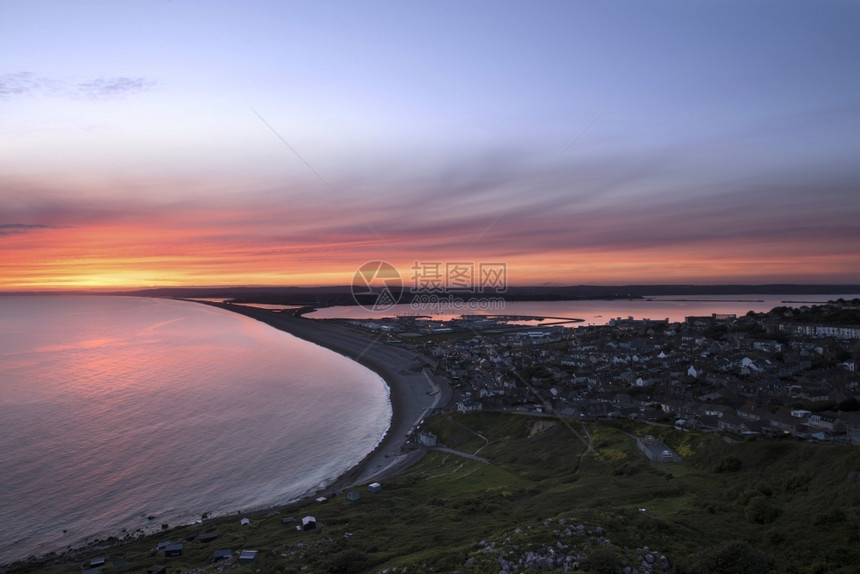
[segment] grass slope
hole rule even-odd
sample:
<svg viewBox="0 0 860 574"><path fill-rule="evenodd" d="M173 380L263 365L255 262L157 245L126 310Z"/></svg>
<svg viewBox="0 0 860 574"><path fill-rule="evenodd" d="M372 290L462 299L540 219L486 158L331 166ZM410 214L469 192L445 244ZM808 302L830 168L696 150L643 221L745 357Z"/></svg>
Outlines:
<svg viewBox="0 0 860 574"><path fill-rule="evenodd" d="M214 520L192 529L219 532L216 542L186 541L183 557L167 558L152 549L162 540L183 541L191 526L98 550L89 549L48 564L15 564L11 572L77 572L84 561L96 556L109 557L103 572L144 572L154 564L166 564L169 572L202 572L228 569L237 572L400 572L499 572L502 560L516 561L552 548L575 557L583 571L612 572L641 560L646 547L667 555L671 571L686 573L755 572L854 572L859 561L858 536L860 520L860 451L855 447L776 441L727 443L719 437L630 424L586 426L556 419L492 413L437 416L429 427L447 447L489 459L489 464L442 451L430 452L420 463L385 483L378 494L359 489L359 501L337 496L322 504L280 509L278 515L248 515L252 523L241 527L238 517ZM637 451L634 435L654 434L685 457L683 464L652 464ZM313 534L280 523L285 516L301 517L315 515L321 527ZM239 566L235 555L243 548L260 550L256 562ZM209 564L215 549L231 548L234 555L229 561Z"/></svg>

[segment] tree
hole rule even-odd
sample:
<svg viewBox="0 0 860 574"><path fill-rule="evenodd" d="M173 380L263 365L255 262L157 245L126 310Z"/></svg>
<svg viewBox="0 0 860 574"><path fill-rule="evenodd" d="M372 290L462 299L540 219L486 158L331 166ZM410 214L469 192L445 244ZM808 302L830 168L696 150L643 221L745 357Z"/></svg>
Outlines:
<svg viewBox="0 0 860 574"><path fill-rule="evenodd" d="M837 407L839 411L852 412L860 410L860 402L858 402L857 398L852 396L840 402Z"/></svg>

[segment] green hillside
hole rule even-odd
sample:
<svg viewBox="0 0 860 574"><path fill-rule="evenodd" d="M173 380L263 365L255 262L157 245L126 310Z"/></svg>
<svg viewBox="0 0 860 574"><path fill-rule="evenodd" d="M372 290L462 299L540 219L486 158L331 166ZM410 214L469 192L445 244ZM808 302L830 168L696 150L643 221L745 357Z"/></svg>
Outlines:
<svg viewBox="0 0 860 574"><path fill-rule="evenodd" d="M447 447L488 459L488 463L441 451L429 452L420 463L385 483L377 494L358 488L359 500L349 501L344 492L323 503L247 515L251 524L242 526L238 517L209 521L193 530L218 532L214 542L185 541L189 526L148 538L85 551L50 564L17 564L12 572L79 572L91 557L107 557L102 572L146 572L153 564L165 564L168 572L279 572L283 573L426 572L487 573L541 571L623 572L625 567L640 572L726 573L787 572L855 572L860 560L860 448L784 441L727 442L713 434L682 433L673 429L632 425L583 425L555 419L492 413L435 417L429 427ZM634 436L654 435L684 457L681 464L652 464L637 449ZM165 539L184 543L183 556L169 559L154 546ZM238 551L244 548L260 551L254 563L238 565ZM319 527L311 533L295 529L305 515L315 516ZM210 564L214 551L230 548L231 559ZM296 517L297 523L281 524L286 517Z"/></svg>

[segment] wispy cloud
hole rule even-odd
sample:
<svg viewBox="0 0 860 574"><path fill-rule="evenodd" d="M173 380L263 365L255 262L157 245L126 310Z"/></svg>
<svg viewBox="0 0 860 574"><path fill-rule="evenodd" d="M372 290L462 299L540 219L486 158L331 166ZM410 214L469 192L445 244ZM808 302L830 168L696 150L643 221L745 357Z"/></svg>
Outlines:
<svg viewBox="0 0 860 574"><path fill-rule="evenodd" d="M85 79L58 79L39 76L30 72L14 72L0 75L0 98L8 100L17 97L31 96L56 97L78 99L113 99L125 97L146 91L157 86L155 81L139 77L100 77Z"/></svg>
<svg viewBox="0 0 860 574"><path fill-rule="evenodd" d="M37 224L7 223L0 223L0 236L24 233L45 229L54 229L54 226Z"/></svg>
<svg viewBox="0 0 860 574"><path fill-rule="evenodd" d="M119 77L97 78L93 80L81 82L73 86L75 93L82 97L96 99L124 97L125 96L149 90L155 86L155 82L141 78Z"/></svg>

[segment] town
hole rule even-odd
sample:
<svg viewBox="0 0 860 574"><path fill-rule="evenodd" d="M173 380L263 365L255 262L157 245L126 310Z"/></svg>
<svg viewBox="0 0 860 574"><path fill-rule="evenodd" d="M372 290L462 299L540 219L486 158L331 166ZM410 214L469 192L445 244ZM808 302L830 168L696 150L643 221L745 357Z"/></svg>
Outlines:
<svg viewBox="0 0 860 574"><path fill-rule="evenodd" d="M418 316L352 321L354 327L371 331L388 344L404 346L427 357L436 374L446 376L454 392L450 406L463 413L485 410L544 414L584 420L623 418L673 426L679 429L722 432L740 438L792 436L798 439L860 444L860 377L856 372L860 351L860 299L838 300L824 305L776 308L768 313L687 317L683 323L646 319L616 318L601 326L579 326L571 319L503 316L465 316L447 321Z"/></svg>

